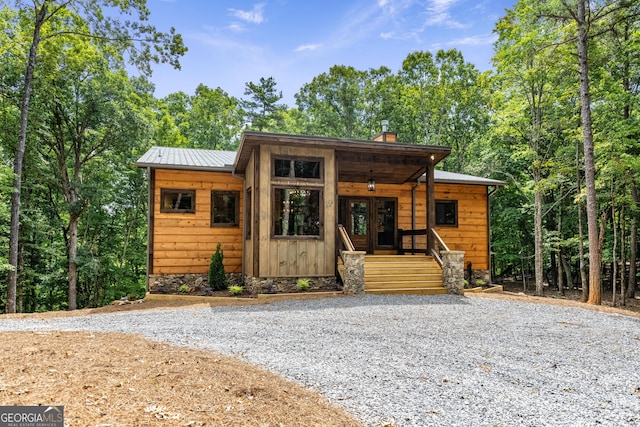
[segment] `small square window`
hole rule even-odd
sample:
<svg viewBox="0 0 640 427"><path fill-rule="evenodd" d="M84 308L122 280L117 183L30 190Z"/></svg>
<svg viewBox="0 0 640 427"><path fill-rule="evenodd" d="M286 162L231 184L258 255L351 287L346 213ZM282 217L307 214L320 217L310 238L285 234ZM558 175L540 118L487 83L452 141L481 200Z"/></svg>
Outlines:
<svg viewBox="0 0 640 427"><path fill-rule="evenodd" d="M449 201L440 200L435 202L436 212L436 225L441 226L450 226L457 227L458 223L457 216L457 201L453 200Z"/></svg>
<svg viewBox="0 0 640 427"><path fill-rule="evenodd" d="M195 213L195 190L165 189L161 189L161 206L160 211L164 213Z"/></svg>
<svg viewBox="0 0 640 427"><path fill-rule="evenodd" d="M238 226L239 198L239 192L219 191L214 191L211 192L211 210L212 214L211 221L211 226Z"/></svg>

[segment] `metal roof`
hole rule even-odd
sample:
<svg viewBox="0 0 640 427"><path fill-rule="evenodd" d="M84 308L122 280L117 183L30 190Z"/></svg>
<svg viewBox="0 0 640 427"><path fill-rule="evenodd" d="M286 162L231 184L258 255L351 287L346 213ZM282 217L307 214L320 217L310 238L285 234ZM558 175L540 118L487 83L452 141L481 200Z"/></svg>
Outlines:
<svg viewBox="0 0 640 427"><path fill-rule="evenodd" d="M192 170L227 171L232 171L236 156L236 151L230 151L199 149L165 147L153 146L136 162L136 166L143 168L185 169Z"/></svg>
<svg viewBox="0 0 640 427"><path fill-rule="evenodd" d="M434 178L435 182L443 183L464 184L470 184L490 186L503 186L506 184L502 181L463 174L439 170L434 170ZM423 181L425 180L424 174L420 180Z"/></svg>
<svg viewBox="0 0 640 427"><path fill-rule="evenodd" d="M221 171L233 172L238 152L233 151L164 147L153 146L136 162L136 166L143 168L177 169L194 170ZM449 183L470 184L490 186L502 186L506 184L502 181L445 171L434 170L434 181L441 183ZM423 174L419 179L423 182L425 178Z"/></svg>

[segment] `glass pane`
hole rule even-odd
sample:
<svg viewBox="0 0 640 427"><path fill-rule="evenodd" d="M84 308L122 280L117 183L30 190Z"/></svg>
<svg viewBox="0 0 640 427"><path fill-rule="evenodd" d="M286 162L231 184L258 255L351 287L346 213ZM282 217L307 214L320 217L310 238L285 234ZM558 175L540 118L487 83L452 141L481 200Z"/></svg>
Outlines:
<svg viewBox="0 0 640 427"><path fill-rule="evenodd" d="M320 190L312 190L288 188L286 189L276 189L274 197L274 234L285 236L318 236L320 233Z"/></svg>
<svg viewBox="0 0 640 427"><path fill-rule="evenodd" d="M457 225L457 205L455 201L436 201L436 225Z"/></svg>
<svg viewBox="0 0 640 427"><path fill-rule="evenodd" d="M183 212L192 213L195 211L194 206L195 190L175 190L161 189L161 212Z"/></svg>
<svg viewBox="0 0 640 427"><path fill-rule="evenodd" d="M235 194L227 193L214 192L213 197L213 222L217 224L237 224L236 214L237 210L236 209L237 198Z"/></svg>
<svg viewBox="0 0 640 427"><path fill-rule="evenodd" d="M278 177L304 178L309 179L320 179L320 161L293 160L291 159L275 159L275 176Z"/></svg>
<svg viewBox="0 0 640 427"><path fill-rule="evenodd" d="M367 236L368 221L368 217L367 202L351 202L351 230L353 235L360 236Z"/></svg>
<svg viewBox="0 0 640 427"><path fill-rule="evenodd" d="M395 239L394 232L395 234L396 217L395 219L396 204L394 200L377 200L378 239L377 246L393 246L395 243Z"/></svg>

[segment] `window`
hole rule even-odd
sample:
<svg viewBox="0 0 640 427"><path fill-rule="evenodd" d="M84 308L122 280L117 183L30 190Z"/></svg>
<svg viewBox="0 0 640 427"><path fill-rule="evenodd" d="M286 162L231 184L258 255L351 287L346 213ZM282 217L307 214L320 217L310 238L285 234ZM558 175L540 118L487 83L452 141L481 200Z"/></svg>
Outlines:
<svg viewBox="0 0 640 427"><path fill-rule="evenodd" d="M379 199L375 199L376 206L377 226L377 247L394 247L396 244L396 199Z"/></svg>
<svg viewBox="0 0 640 427"><path fill-rule="evenodd" d="M441 200L435 202L436 208L436 225L441 226L452 226L457 227L458 223L457 216L457 201L445 201Z"/></svg>
<svg viewBox="0 0 640 427"><path fill-rule="evenodd" d="M164 213L195 213L195 190L165 189L161 189L161 206L160 211Z"/></svg>
<svg viewBox="0 0 640 427"><path fill-rule="evenodd" d="M312 236L317 237L321 235L321 208L322 204L321 195L321 190L316 189L296 188L280 188L276 187L274 190L273 201L274 199L273 232L274 236Z"/></svg>
<svg viewBox="0 0 640 427"><path fill-rule="evenodd" d="M284 158L274 158L274 167L273 176L280 178L291 178L315 180L321 180L322 176L322 159L306 159Z"/></svg>
<svg viewBox="0 0 640 427"><path fill-rule="evenodd" d="M211 209L212 215L211 222L211 226L238 226L239 198L239 192L219 191L214 191L211 192Z"/></svg>
<svg viewBox="0 0 640 427"><path fill-rule="evenodd" d="M246 214L245 221L246 239L251 239L252 221L252 207L253 203L252 196L252 191L250 187L246 193L246 200L245 204Z"/></svg>

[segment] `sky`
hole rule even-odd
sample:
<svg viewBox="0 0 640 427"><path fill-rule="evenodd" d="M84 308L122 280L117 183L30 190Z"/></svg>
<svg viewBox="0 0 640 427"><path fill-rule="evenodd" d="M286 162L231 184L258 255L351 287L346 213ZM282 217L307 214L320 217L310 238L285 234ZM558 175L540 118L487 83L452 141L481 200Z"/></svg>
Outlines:
<svg viewBox="0 0 640 427"><path fill-rule="evenodd" d="M361 71L386 66L396 73L408 54L415 51L460 50L466 61L473 63L481 72L490 69L495 37L493 31L496 21L515 4L514 0L262 0L255 1L235 0L148 0L147 5L151 13L149 22L164 32L173 27L181 34L188 51L181 59L181 71L166 65L155 65L152 80L157 98L179 91L192 95L199 84L221 89L237 98L248 98L244 93L246 82L258 83L261 77L273 77L283 95L282 103L295 108L294 94L305 84L335 65L352 66Z"/></svg>

